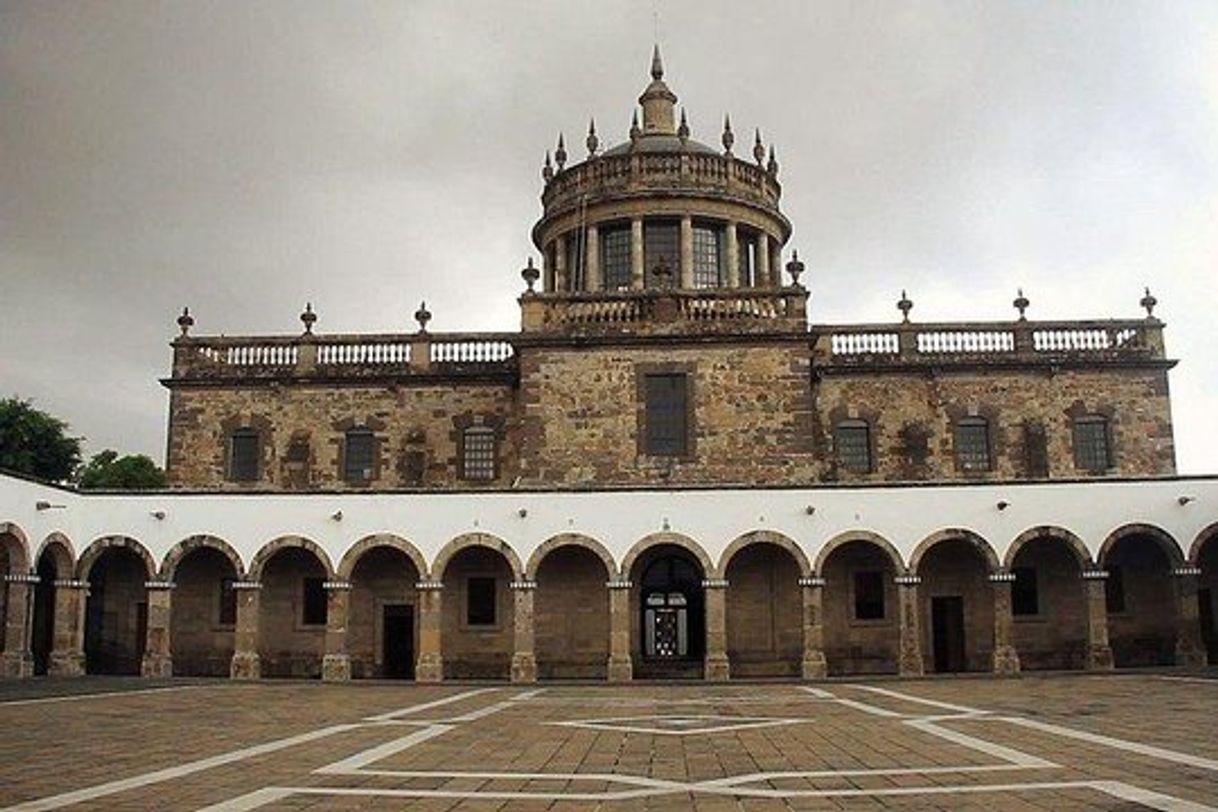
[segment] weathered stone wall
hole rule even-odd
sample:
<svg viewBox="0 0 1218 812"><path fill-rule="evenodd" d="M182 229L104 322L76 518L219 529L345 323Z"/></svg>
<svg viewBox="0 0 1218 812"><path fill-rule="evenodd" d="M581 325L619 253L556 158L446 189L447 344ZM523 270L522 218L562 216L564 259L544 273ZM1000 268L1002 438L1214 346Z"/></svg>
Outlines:
<svg viewBox="0 0 1218 812"><path fill-rule="evenodd" d="M1074 465L1073 418L1087 414L1100 414L1109 418L1112 465L1109 475L1134 476L1173 474L1175 464L1166 370L1124 368L1052 369L1046 367L960 371L877 373L863 369L847 374L831 373L820 378L814 386L817 450L825 458L824 478L851 481L874 481L1026 478L1035 474L1029 464L1028 425L1043 429L1050 478L1089 476ZM955 460L952 426L958 418L975 415L989 420L992 467L989 471L959 471ZM845 418L864 419L870 424L873 472L854 473L838 469L833 448L833 427Z"/></svg>
<svg viewBox="0 0 1218 812"><path fill-rule="evenodd" d="M271 489L282 490L349 489L358 490L407 487L449 488L485 484L459 480L458 451L462 426L477 417L496 429L499 439L498 484L509 484L514 477L515 433L512 421L514 391L503 384L439 385L413 387L302 385L286 381L281 386L221 386L177 389L171 396L167 472L173 486L209 489ZM241 483L228 480L229 433L240 426L258 429L260 440L260 475L257 482ZM343 476L344 431L365 425L375 433L374 473L369 483L347 483Z"/></svg>
<svg viewBox="0 0 1218 812"><path fill-rule="evenodd" d="M236 574L230 562L221 552L208 548L201 548L185 556L174 574L176 586L172 593L171 642L174 675L183 676L228 676L234 647L234 625L220 623L221 594L224 578L235 578Z"/></svg>
<svg viewBox="0 0 1218 812"><path fill-rule="evenodd" d="M726 575L729 585L726 594L727 618L727 647L732 675L741 677L794 676L799 675L803 649L802 600L799 567L787 551L770 544L759 544L744 548L731 559Z"/></svg>
<svg viewBox="0 0 1218 812"><path fill-rule="evenodd" d="M1137 666L1172 665L1175 659L1177 608L1170 560L1153 540L1136 536L1121 540L1115 545L1102 565L1111 572L1115 567L1120 569L1124 595L1124 608L1118 612L1111 607L1108 615L1110 640L1115 663L1118 667Z"/></svg>
<svg viewBox="0 0 1218 812"><path fill-rule="evenodd" d="M542 561L536 574L537 587L534 598L535 645L539 677L547 678L605 679L609 653L609 598L606 583L609 576L601 559L586 549L567 545L549 553Z"/></svg>

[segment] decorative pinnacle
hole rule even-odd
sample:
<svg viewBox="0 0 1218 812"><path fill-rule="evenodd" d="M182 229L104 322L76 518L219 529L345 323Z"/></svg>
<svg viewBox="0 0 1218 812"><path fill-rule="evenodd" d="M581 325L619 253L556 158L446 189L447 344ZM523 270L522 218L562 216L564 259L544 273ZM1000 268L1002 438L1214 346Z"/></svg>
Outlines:
<svg viewBox="0 0 1218 812"><path fill-rule="evenodd" d="M185 338L188 334L190 329L195 323L193 317L190 315L188 307L184 307L182 313L177 319L177 323L181 331L181 336Z"/></svg>
<svg viewBox="0 0 1218 812"><path fill-rule="evenodd" d="M632 142L637 140L641 135L641 130L639 126L637 108L632 115L632 120L629 135Z"/></svg>
<svg viewBox="0 0 1218 812"><path fill-rule="evenodd" d="M779 166L776 157L773 145L771 144L769 148L769 154L767 166L767 171L771 176L775 176L778 174Z"/></svg>
<svg viewBox="0 0 1218 812"><path fill-rule="evenodd" d="M683 107L681 111L680 123L677 132L678 137L682 140L688 139L690 132L687 120L686 112Z"/></svg>
<svg viewBox="0 0 1218 812"><path fill-rule="evenodd" d="M306 303L306 308L300 315L300 319L304 326L306 335L311 335L314 323L316 322L318 317L314 312L310 303Z"/></svg>
<svg viewBox="0 0 1218 812"><path fill-rule="evenodd" d="M589 155L594 157L599 147L599 140L596 134L594 118L590 118L590 122L588 134L586 140L586 144Z"/></svg>
<svg viewBox="0 0 1218 812"><path fill-rule="evenodd" d="M897 303L897 308L902 314L904 323L909 323L910 320L909 315L914 306L913 301L909 299L904 288L901 292L901 298Z"/></svg>
<svg viewBox="0 0 1218 812"><path fill-rule="evenodd" d="M1017 298L1012 303L1015 308L1019 311L1019 319L1022 321L1026 320L1025 310L1029 307L1030 303L1028 299L1024 295L1022 288L1017 288Z"/></svg>
<svg viewBox="0 0 1218 812"><path fill-rule="evenodd" d="M535 284L538 280L540 276L540 271L534 265L533 258L529 256L526 267L521 271L521 275L528 287L526 293L533 293Z"/></svg>
<svg viewBox="0 0 1218 812"><path fill-rule="evenodd" d="M792 250L792 259L787 263L786 268L787 272L792 276L792 284L797 287L799 286L799 277L805 270L805 264L799 260L797 250Z"/></svg>
<svg viewBox="0 0 1218 812"><path fill-rule="evenodd" d="M1154 318L1153 311L1158 302L1156 298L1150 292L1149 287L1144 287L1144 297L1140 300L1140 304L1147 312L1147 318L1150 319Z"/></svg>
<svg viewBox="0 0 1218 812"><path fill-rule="evenodd" d="M729 116L725 113L724 122L724 127L721 139L724 149L724 154L730 156L734 142L734 135L732 131Z"/></svg>
<svg viewBox="0 0 1218 812"><path fill-rule="evenodd" d="M765 159L766 153L762 141L759 128L755 132L755 141L753 149L753 155L756 162L759 166L763 164Z"/></svg>
<svg viewBox="0 0 1218 812"><path fill-rule="evenodd" d="M424 300L420 305L419 309L415 312L414 317L420 326L419 333L424 334L427 332L426 327L428 323L432 318L432 314L427 309Z"/></svg>
<svg viewBox="0 0 1218 812"><path fill-rule="evenodd" d="M554 172L551 160L551 155L548 149L545 156L545 160L542 172L543 179L548 183L553 178Z"/></svg>
<svg viewBox="0 0 1218 812"><path fill-rule="evenodd" d="M559 171L563 169L567 159L567 152L564 143L564 138L562 133L560 133L558 139L557 146L554 157Z"/></svg>
<svg viewBox="0 0 1218 812"><path fill-rule="evenodd" d="M653 55L651 69L651 75L654 80L662 80L664 71L660 51L658 43L655 43L653 51Z"/></svg>

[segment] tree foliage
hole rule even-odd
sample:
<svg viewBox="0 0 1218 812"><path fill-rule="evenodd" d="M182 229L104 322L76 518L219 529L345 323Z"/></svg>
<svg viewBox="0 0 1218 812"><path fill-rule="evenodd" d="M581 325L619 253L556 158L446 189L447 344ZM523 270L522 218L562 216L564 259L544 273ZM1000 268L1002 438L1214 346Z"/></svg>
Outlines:
<svg viewBox="0 0 1218 812"><path fill-rule="evenodd" d="M81 489L141 490L161 488L166 485L165 473L149 458L143 454L118 456L117 452L108 449L93 456L80 472L79 485Z"/></svg>
<svg viewBox="0 0 1218 812"><path fill-rule="evenodd" d="M80 439L68 436L68 424L33 407L29 401L13 397L0 401L0 468L50 481L61 482L70 478L81 461Z"/></svg>

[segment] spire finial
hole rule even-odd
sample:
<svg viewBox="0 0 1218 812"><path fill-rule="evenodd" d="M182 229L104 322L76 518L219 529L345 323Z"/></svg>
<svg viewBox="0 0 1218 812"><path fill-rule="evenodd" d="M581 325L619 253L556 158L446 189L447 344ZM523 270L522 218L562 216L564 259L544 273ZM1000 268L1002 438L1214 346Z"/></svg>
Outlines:
<svg viewBox="0 0 1218 812"><path fill-rule="evenodd" d="M760 166L764 163L766 155L765 149L763 145L759 127L755 132L755 141L753 149L753 155L757 164Z"/></svg>
<svg viewBox="0 0 1218 812"><path fill-rule="evenodd" d="M777 176L779 167L776 157L773 145L771 144L769 148L769 153L767 165L767 172L772 176Z"/></svg>
<svg viewBox="0 0 1218 812"><path fill-rule="evenodd" d="M688 139L690 132L687 120L686 112L683 106L681 110L680 123L677 132L678 137L683 140Z"/></svg>
<svg viewBox="0 0 1218 812"><path fill-rule="evenodd" d="M549 150L546 150L545 159L542 172L543 180L548 183L553 178L554 172L551 160L551 155Z"/></svg>
<svg viewBox="0 0 1218 812"><path fill-rule="evenodd" d="M653 55L651 69L651 75L654 80L659 80L663 78L664 71L659 46L656 42L653 51Z"/></svg>
<svg viewBox="0 0 1218 812"><path fill-rule="evenodd" d="M178 326L182 333L182 338L185 338L190 332L190 328L194 326L195 322L194 318L190 315L190 307L182 307L182 315L178 316Z"/></svg>
<svg viewBox="0 0 1218 812"><path fill-rule="evenodd" d="M427 323L431 320L432 316L426 305L425 301L423 301L414 315L415 320L419 325L419 334L426 334L427 330Z"/></svg>
<svg viewBox="0 0 1218 812"><path fill-rule="evenodd" d="M909 314L913 308L914 304L907 295L906 290L902 289L901 294L901 298L897 303L897 308L902 314L904 323L908 323L910 321Z"/></svg>
<svg viewBox="0 0 1218 812"><path fill-rule="evenodd" d="M632 142L638 139L641 135L641 130L639 126L637 108L633 113L629 136Z"/></svg>
<svg viewBox="0 0 1218 812"><path fill-rule="evenodd" d="M564 142L564 138L562 133L560 133L558 138L557 147L555 153L555 159L559 172L563 169L567 159L567 154Z"/></svg>
<svg viewBox="0 0 1218 812"><path fill-rule="evenodd" d="M590 122L588 134L586 140L586 144L589 155L594 157L599 147L599 140L596 134L594 118L590 118Z"/></svg>
<svg viewBox="0 0 1218 812"><path fill-rule="evenodd" d="M725 114L724 119L724 127L721 139L724 149L724 154L730 156L734 142L734 135L732 131L729 114Z"/></svg>
<svg viewBox="0 0 1218 812"><path fill-rule="evenodd" d="M800 287L799 279L800 275L804 272L806 267L804 263L799 260L797 250L792 250L792 259L786 264L786 269L792 278L792 285L796 287Z"/></svg>
<svg viewBox="0 0 1218 812"><path fill-rule="evenodd" d="M534 266L533 257L529 255L526 267L521 271L521 275L528 287L526 293L533 293L535 284L540 277L540 271Z"/></svg>

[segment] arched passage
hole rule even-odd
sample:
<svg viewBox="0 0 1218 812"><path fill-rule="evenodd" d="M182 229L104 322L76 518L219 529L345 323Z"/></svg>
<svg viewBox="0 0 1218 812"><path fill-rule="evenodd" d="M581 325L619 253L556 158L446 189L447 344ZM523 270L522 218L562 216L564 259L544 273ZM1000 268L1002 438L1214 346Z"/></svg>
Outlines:
<svg viewBox="0 0 1218 812"><path fill-rule="evenodd" d="M936 534L921 543L911 557L911 565L920 578L919 595L922 630L922 649L926 670L935 672L986 671L992 666L994 615L993 591L987 576L998 568L997 558L989 544L982 538L965 530L948 530Z"/></svg>
<svg viewBox="0 0 1218 812"><path fill-rule="evenodd" d="M544 543L530 559L529 568L537 584L534 600L535 649L539 677L547 679L604 679L607 675L610 618L608 581L613 575L613 561L607 550L595 540L583 536L566 535L555 537Z"/></svg>
<svg viewBox="0 0 1218 812"><path fill-rule="evenodd" d="M741 677L799 676L803 650L802 596L799 579L807 570L807 561L793 541L784 537L771 537L754 534L752 538L725 552L723 571L727 582L726 607L727 652L733 675Z"/></svg>
<svg viewBox="0 0 1218 812"><path fill-rule="evenodd" d="M461 679L506 679L510 674L514 644L515 601L511 583L521 575L519 559L505 542L490 536L477 534L451 541L437 557L433 577L443 582L441 634L444 678Z"/></svg>
<svg viewBox="0 0 1218 812"><path fill-rule="evenodd" d="M902 569L899 555L891 545L878 537L845 535L827 544L827 553L819 559L819 571L825 583L823 588L824 650L828 672L832 675L897 673L899 656L899 601L895 579Z"/></svg>
<svg viewBox="0 0 1218 812"><path fill-rule="evenodd" d="M1088 631L1088 611L1086 585L1082 577L1083 570L1090 565L1090 557L1082 541L1069 532L1057 528L1043 527L1029 530L1015 539L1007 555L1007 568L1015 580L1011 583L1012 599L1013 638L1022 669L1081 669L1087 667Z"/></svg>
<svg viewBox="0 0 1218 812"><path fill-rule="evenodd" d="M29 675L31 667L28 638L26 636L29 584L6 579L0 582L0 649L4 668L2 673L14 676ZM16 526L9 523L0 523L0 576L26 576L29 572L29 560L28 547L25 536Z"/></svg>
<svg viewBox="0 0 1218 812"><path fill-rule="evenodd" d="M234 550L222 540L206 536L196 536L178 543L165 558L162 579L176 583L171 602L170 635L174 674L186 676L228 676L233 653L237 596L232 586L240 577L241 562Z"/></svg>
<svg viewBox="0 0 1218 812"><path fill-rule="evenodd" d="M1099 560L1107 575L1105 586L1110 641L1115 667L1170 665L1174 663L1179 619L1172 569L1183 562L1176 542L1162 530L1148 525L1131 525L1117 530L1106 539L1101 549Z"/></svg>
<svg viewBox="0 0 1218 812"><path fill-rule="evenodd" d="M1202 643L1205 649L1208 663L1218 665L1218 522L1204 529L1195 542L1191 560L1201 570L1198 582L1198 611Z"/></svg>
<svg viewBox="0 0 1218 812"><path fill-rule="evenodd" d="M410 542L393 536L381 535L362 540L345 556L340 566L340 575L351 583L347 646L353 678L413 679L418 648L418 596L416 585L422 578L422 557Z"/></svg>
<svg viewBox="0 0 1218 812"><path fill-rule="evenodd" d="M626 559L630 566L629 575L634 587L631 592L632 634L635 675L646 678L702 678L706 648L706 615L703 583L711 563L698 546L684 539L685 543L667 541L634 548Z"/></svg>
<svg viewBox="0 0 1218 812"><path fill-rule="evenodd" d="M272 541L256 555L250 566L250 577L261 582L259 601L259 652L263 677L320 677L328 609L328 598L324 584L332 577L329 561L317 545L306 539L291 537Z"/></svg>
<svg viewBox="0 0 1218 812"><path fill-rule="evenodd" d="M124 537L108 537L95 542L83 552L77 568L81 579L89 581L89 593L86 600L84 642L86 672L90 674L139 674L145 647L147 627L147 596L144 584L155 575L155 564L145 548L135 540Z"/></svg>
<svg viewBox="0 0 1218 812"><path fill-rule="evenodd" d="M55 584L57 580L70 578L73 571L73 556L66 539L54 534L45 541L41 548L36 561L36 573L39 579L36 585L33 606L31 645L36 676L49 673L51 656L55 647L57 598Z"/></svg>

